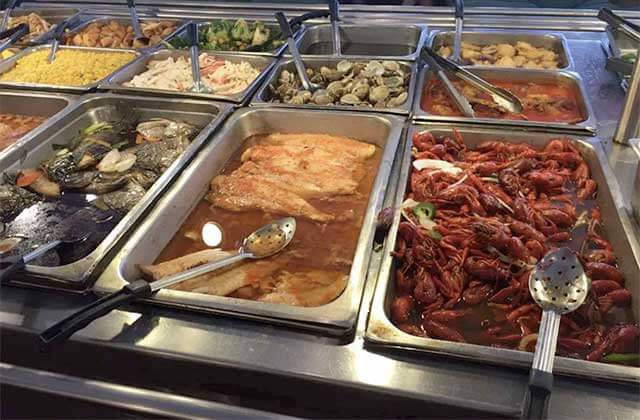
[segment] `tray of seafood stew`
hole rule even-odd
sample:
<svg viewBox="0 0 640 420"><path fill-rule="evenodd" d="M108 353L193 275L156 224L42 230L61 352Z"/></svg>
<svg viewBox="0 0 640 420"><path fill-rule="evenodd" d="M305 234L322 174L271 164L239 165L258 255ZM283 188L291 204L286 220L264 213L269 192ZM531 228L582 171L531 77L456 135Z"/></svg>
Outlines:
<svg viewBox="0 0 640 420"><path fill-rule="evenodd" d="M393 218L375 291L365 338L369 346L386 346L439 354L491 364L530 367L536 342L541 310L531 298L528 288L528 277L534 265L546 251L566 245L577 252L592 283L586 303L576 311L562 317L554 370L559 373L614 381L640 382L639 356L640 274L638 259L640 248L632 232L630 219L622 209L620 193L599 142L556 134L527 132L435 123L411 126L394 208L384 210L386 218Z"/></svg>
<svg viewBox="0 0 640 420"><path fill-rule="evenodd" d="M50 93L43 93L23 91L1 91L0 96L0 124L3 128L0 140L0 162L7 156L22 147L33 135L46 126L49 120L66 108L76 99L66 95Z"/></svg>
<svg viewBox="0 0 640 420"><path fill-rule="evenodd" d="M210 273L160 291L149 300L154 303L294 326L331 335L343 335L354 327L375 233L377 212L381 209L387 183L404 121L396 116L347 112L300 110L280 108L243 108L232 115L214 140L208 144L159 202L107 268L93 288L98 292L109 292L141 277L154 281L219 258L237 250L239 241L258 227L285 216L295 216L297 227L292 243L280 253L268 258L240 263L227 270ZM219 245L204 242L211 224L215 224L222 233Z"/></svg>
<svg viewBox="0 0 640 420"><path fill-rule="evenodd" d="M342 56L355 57L377 57L377 59L414 61L427 37L427 28L423 25L395 25L349 24L341 23L340 27ZM298 47L301 54L307 56L333 56L332 26L328 24L319 24L308 27L300 36Z"/></svg>
<svg viewBox="0 0 640 420"><path fill-rule="evenodd" d="M12 279L17 282L64 288L82 288L103 268L108 256L213 132L230 111L230 106L221 103L102 94L85 96L25 143L22 149L11 154L1 161L0 202L0 242L3 255L22 255L28 250L54 240L62 240L63 244L41 256Z"/></svg>
<svg viewBox="0 0 640 420"><path fill-rule="evenodd" d="M111 76L100 88L124 93L160 95L173 97L177 96L230 101L238 103L245 103L256 90L275 62L274 58L267 56L259 56L240 53L222 53L201 51L199 60L202 83L211 90L207 92L191 92L193 82L189 51L173 50L159 50L139 58Z"/></svg>
<svg viewBox="0 0 640 420"><path fill-rule="evenodd" d="M499 87L507 89L516 95L522 102L523 110L521 114L513 114L498 105L485 93L456 78L452 78L453 85L469 102L475 113L475 118L463 117L440 82L426 65L420 72L418 83L418 91L413 107L414 119L420 121L465 122L498 124L502 126L537 127L537 128L570 131L580 134L593 135L596 125L595 117L581 79L577 73L565 71L534 69L471 67L466 69Z"/></svg>
<svg viewBox="0 0 640 420"><path fill-rule="evenodd" d="M464 31L462 35L461 60L462 65L478 66L503 67L560 70L569 70L573 68L572 58L569 51L566 39L563 34L541 34L522 32L506 32L492 31L484 32ZM436 31L430 35L430 44L433 50L442 56L449 58L453 51L454 31Z"/></svg>
<svg viewBox="0 0 640 420"><path fill-rule="evenodd" d="M312 93L302 87L292 59L282 59L270 74L269 78L258 91L252 101L252 106L286 106L300 108L344 109L363 110L401 114L409 114L413 101L417 72L416 64L408 61L343 59L305 57L304 61L312 83L320 84L319 88Z"/></svg>

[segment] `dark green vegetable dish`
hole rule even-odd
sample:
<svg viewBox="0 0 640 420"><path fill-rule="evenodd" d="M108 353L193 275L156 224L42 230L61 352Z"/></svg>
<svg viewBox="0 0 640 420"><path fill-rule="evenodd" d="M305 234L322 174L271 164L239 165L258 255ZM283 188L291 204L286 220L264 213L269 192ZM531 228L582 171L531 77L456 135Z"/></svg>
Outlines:
<svg viewBox="0 0 640 420"><path fill-rule="evenodd" d="M285 41L280 31L275 24L266 24L260 21L248 22L243 19L239 19L234 22L229 20L224 20L212 23L199 29L199 48L204 50L223 51L271 52L283 45ZM169 41L172 47L179 49L186 49L189 47L188 40L183 37L176 37Z"/></svg>

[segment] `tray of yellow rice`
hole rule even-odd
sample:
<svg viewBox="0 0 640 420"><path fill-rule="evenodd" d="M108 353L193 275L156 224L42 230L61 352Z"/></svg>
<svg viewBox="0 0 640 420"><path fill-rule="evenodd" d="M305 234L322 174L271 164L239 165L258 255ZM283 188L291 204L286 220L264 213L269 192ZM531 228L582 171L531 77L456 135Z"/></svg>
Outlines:
<svg viewBox="0 0 640 420"><path fill-rule="evenodd" d="M54 62L48 63L50 45L43 45L27 49L18 54L0 62L0 87L41 90L76 93L84 93L94 89L116 71L139 56L141 54L135 50L82 48L65 46L59 46Z"/></svg>

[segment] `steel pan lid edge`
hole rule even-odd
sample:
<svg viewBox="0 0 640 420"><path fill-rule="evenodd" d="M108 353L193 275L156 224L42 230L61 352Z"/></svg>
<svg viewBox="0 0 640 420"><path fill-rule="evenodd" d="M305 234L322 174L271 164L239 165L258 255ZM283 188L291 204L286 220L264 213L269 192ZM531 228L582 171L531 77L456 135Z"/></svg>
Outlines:
<svg viewBox="0 0 640 420"><path fill-rule="evenodd" d="M225 140L235 125L247 118L255 118L260 122L262 129L269 129L268 118L286 118L290 116L303 114L308 118L330 115L332 119L347 117L359 120L376 120L390 128L384 140L386 144L368 202L373 205L368 208L361 227L348 282L342 294L330 303L315 307L304 307L266 303L256 301L172 290L161 290L152 303L162 305L162 298L180 297L181 301L171 299L171 304L185 304L195 310L206 312L223 312L233 316L242 317L242 313L248 313L257 318L268 321L285 319L303 325L311 323L314 330L320 328L330 333L338 329L343 332L353 329L365 281L377 215L374 207L380 207L384 197L384 192L376 191L385 181L391 166L404 121L397 117L389 115L313 110L250 108L242 108L234 113L215 137L185 171L155 207L152 212L133 234L109 265L95 284L94 291L101 293L115 290L128 283L123 272L123 264L130 252L138 247L143 237L154 228L154 220L158 220L164 206L168 208L173 196L190 183L194 173L198 172L206 158L232 139ZM151 239L160 246L164 246L168 243L198 202L203 194L199 194L193 202L178 212L185 216L175 222L179 224L166 235L172 235L167 239ZM331 314L334 309L342 313ZM244 143L238 143L238 150ZM215 174L207 174L208 179Z"/></svg>

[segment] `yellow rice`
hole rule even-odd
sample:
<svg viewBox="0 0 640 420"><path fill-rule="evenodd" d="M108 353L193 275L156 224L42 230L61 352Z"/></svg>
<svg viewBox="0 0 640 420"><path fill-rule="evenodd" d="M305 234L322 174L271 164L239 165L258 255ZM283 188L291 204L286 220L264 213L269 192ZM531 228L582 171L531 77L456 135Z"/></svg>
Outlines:
<svg viewBox="0 0 640 420"><path fill-rule="evenodd" d="M57 51L56 58L53 63L48 64L49 49L44 49L29 54L18 60L14 67L0 76L0 80L6 81L54 85L77 86L86 85L101 80L135 58L135 54L124 52L94 52L69 49L61 49Z"/></svg>

